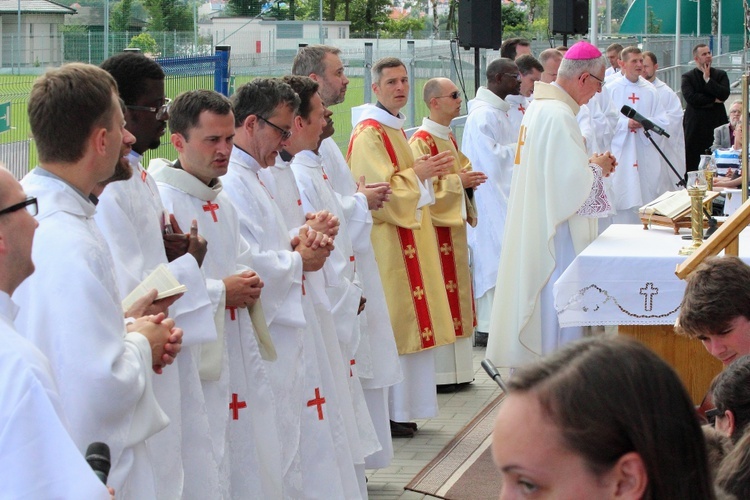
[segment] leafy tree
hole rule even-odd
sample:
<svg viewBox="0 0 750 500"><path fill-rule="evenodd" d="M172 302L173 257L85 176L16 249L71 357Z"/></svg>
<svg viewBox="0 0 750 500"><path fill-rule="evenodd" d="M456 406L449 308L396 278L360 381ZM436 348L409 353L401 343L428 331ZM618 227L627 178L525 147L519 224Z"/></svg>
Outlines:
<svg viewBox="0 0 750 500"><path fill-rule="evenodd" d="M419 32L423 31L425 28L425 21L421 18L407 16L397 20L389 19L383 23L382 30L391 36L398 37L403 37L410 33Z"/></svg>
<svg viewBox="0 0 750 500"><path fill-rule="evenodd" d="M373 34L382 28L383 24L387 21L391 3L387 0L350 0L350 16L351 25L350 30L354 33L362 33Z"/></svg>
<svg viewBox="0 0 750 500"><path fill-rule="evenodd" d="M226 9L227 15L234 16L250 17L255 16L261 13L263 5L263 0L228 0Z"/></svg>
<svg viewBox="0 0 750 500"><path fill-rule="evenodd" d="M548 19L548 7L549 3L548 0L526 0L528 24L532 24L535 19L539 18Z"/></svg>
<svg viewBox="0 0 750 500"><path fill-rule="evenodd" d="M146 33L142 33L133 37L132 37L128 46L128 47L133 48L139 48L143 54L148 54L157 55L159 50L158 45L156 41L150 34Z"/></svg>
<svg viewBox="0 0 750 500"><path fill-rule="evenodd" d="M193 18L192 13L188 5L180 1L174 0L145 0L144 4L151 18L149 24L150 31L193 31Z"/></svg>
<svg viewBox="0 0 750 500"><path fill-rule="evenodd" d="M115 32L123 32L129 29L132 14L133 0L122 0L115 3L111 9L110 22L110 29Z"/></svg>
<svg viewBox="0 0 750 500"><path fill-rule="evenodd" d="M502 4L502 18L501 23L504 34L506 31L522 31L527 29L526 15L512 4Z"/></svg>

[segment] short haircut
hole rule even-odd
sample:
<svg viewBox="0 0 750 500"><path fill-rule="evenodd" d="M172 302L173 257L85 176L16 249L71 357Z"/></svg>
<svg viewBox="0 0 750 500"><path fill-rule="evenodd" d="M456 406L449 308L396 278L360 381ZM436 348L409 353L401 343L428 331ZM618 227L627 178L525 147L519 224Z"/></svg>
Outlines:
<svg viewBox="0 0 750 500"><path fill-rule="evenodd" d="M486 74L487 81L491 82L495 80L499 74L506 72L515 64L513 60L506 58L502 57L492 61L487 65Z"/></svg>
<svg viewBox="0 0 750 500"><path fill-rule="evenodd" d="M145 92L146 80L165 80L165 74L161 66L152 59L140 53L132 52L122 52L109 58L102 63L100 67L112 75L117 83L120 96L127 105L134 105L140 96Z"/></svg>
<svg viewBox="0 0 750 500"><path fill-rule="evenodd" d="M728 410L734 414L735 424L735 430L730 438L733 443L737 443L745 432L750 421L750 355L744 355L733 362L718 375L712 384L711 392L716 409L723 414Z"/></svg>
<svg viewBox="0 0 750 500"><path fill-rule="evenodd" d="M714 499L706 455L706 448L692 401L674 370L653 352L639 342L621 337L593 337L569 344L539 362L518 367L507 383L511 395L518 393L536 398L546 419L558 429L562 446L582 459L588 470L598 477L612 469L620 458L628 453L635 452L641 457L648 479L643 499L651 500L671 498L685 500Z"/></svg>
<svg viewBox="0 0 750 500"><path fill-rule="evenodd" d="M622 45L618 43L613 43L607 47L605 51L607 53L614 51L616 51L619 59L620 54L623 49Z"/></svg>
<svg viewBox="0 0 750 500"><path fill-rule="evenodd" d="M542 65L546 64L548 60L552 59L559 60L563 58L563 54L555 48L549 48L551 49L546 49L540 53L539 60Z"/></svg>
<svg viewBox="0 0 750 500"><path fill-rule="evenodd" d="M689 277L680 308L676 332L695 338L705 335L720 335L728 330L730 323L738 317L743 317L750 320L750 268L736 256L725 256L706 259Z"/></svg>
<svg viewBox="0 0 750 500"><path fill-rule="evenodd" d="M742 109L742 99L735 99L730 105L730 109L729 107L730 111L732 107L736 105L740 107L740 112Z"/></svg>
<svg viewBox="0 0 750 500"><path fill-rule="evenodd" d="M226 97L219 93L212 90L199 89L184 92L178 95L172 103L169 110L169 127L172 133L179 133L188 141L190 130L198 125L201 113L205 111L220 115L226 115L232 112L232 107L230 102Z"/></svg>
<svg viewBox="0 0 750 500"><path fill-rule="evenodd" d="M295 114L300 104L300 99L291 87L279 79L269 78L257 78L239 87L231 97L231 101L235 116L235 127L240 127L244 123L248 116L255 115L266 119L270 117L279 105L287 105Z"/></svg>
<svg viewBox="0 0 750 500"><path fill-rule="evenodd" d="M425 103L429 106L430 102L433 97L437 97L440 92L442 87L441 82L441 78L432 78L426 82L423 88L423 99Z"/></svg>
<svg viewBox="0 0 750 500"><path fill-rule="evenodd" d="M692 51L693 58L694 57L696 57L698 52L700 48L704 47L708 47L708 45L704 43L700 43L696 45L695 45Z"/></svg>
<svg viewBox="0 0 750 500"><path fill-rule="evenodd" d="M597 58L576 60L563 58L558 71L558 78L574 80L578 78L581 74L586 73L593 74L599 70L603 70L606 66L606 61L603 55Z"/></svg>
<svg viewBox="0 0 750 500"><path fill-rule="evenodd" d="M99 126L110 130L112 117L115 107L112 95L117 93L117 84L110 74L98 67L82 63L71 63L58 68L49 70L35 81L31 91L27 107L30 127L36 146L40 162L59 162L70 163L80 160L84 155L87 141L92 131Z"/></svg>
<svg viewBox="0 0 750 500"><path fill-rule="evenodd" d="M387 68L391 68L404 67L405 71L407 69L405 64L399 59L395 57L385 57L378 60L373 66L371 70L371 75L373 83L379 84L382 74L383 70Z"/></svg>
<svg viewBox="0 0 750 500"><path fill-rule="evenodd" d="M308 76L313 73L322 76L325 72L325 66L324 59L327 54L337 55L341 54L341 50L335 47L326 45L311 45L301 48L294 58L291 71L293 75Z"/></svg>
<svg viewBox="0 0 750 500"><path fill-rule="evenodd" d="M306 76L288 75L282 78L283 82L289 85L298 96L300 101L296 114L301 117L307 120L312 109L311 101L314 95L318 92L319 86L317 82Z"/></svg>
<svg viewBox="0 0 750 500"><path fill-rule="evenodd" d="M507 58L513 60L514 60L517 54L517 46L526 46L530 47L531 45L530 41L526 39L522 38L509 38L502 42L500 52L501 57Z"/></svg>
<svg viewBox="0 0 750 500"><path fill-rule="evenodd" d="M644 58L647 57L651 60L654 65L658 64L658 61L656 55L651 51L643 51L642 54Z"/></svg>
<svg viewBox="0 0 750 500"><path fill-rule="evenodd" d="M621 51L619 59L623 61L625 61L629 59L630 54L642 54L642 53L641 49L635 46L628 46Z"/></svg>
<svg viewBox="0 0 750 500"><path fill-rule="evenodd" d="M541 73L544 69L541 63L533 56L529 54L525 54L514 60L516 64L520 73L525 76L531 73L535 69Z"/></svg>
<svg viewBox="0 0 750 500"><path fill-rule="evenodd" d="M568 50L570 48L564 45L558 45L560 46L556 46L555 49L561 52L564 52Z"/></svg>

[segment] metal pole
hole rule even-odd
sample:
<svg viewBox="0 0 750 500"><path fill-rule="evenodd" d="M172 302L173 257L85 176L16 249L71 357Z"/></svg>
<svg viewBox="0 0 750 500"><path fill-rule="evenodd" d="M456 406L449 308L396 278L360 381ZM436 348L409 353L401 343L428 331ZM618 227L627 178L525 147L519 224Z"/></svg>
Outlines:
<svg viewBox="0 0 750 500"><path fill-rule="evenodd" d="M748 160L747 156L748 140L749 135L747 126L742 126L742 148L741 152L742 172L742 198L743 204L747 199L748 177L747 169L748 167ZM743 105L742 109L746 111L748 108L748 75L745 73L742 77L742 101ZM742 118L746 118L746 114L745 116Z"/></svg>
<svg viewBox="0 0 750 500"><path fill-rule="evenodd" d="M612 22L611 13L611 4L612 0L606 0L606 31L607 35L611 35L611 26Z"/></svg>
<svg viewBox="0 0 750 500"><path fill-rule="evenodd" d="M372 82L371 69L373 65L373 42L365 42L364 61L364 104L368 104L372 102Z"/></svg>
<svg viewBox="0 0 750 500"><path fill-rule="evenodd" d="M680 43L681 27L681 0L675 0L676 6L675 34L675 65L681 65Z"/></svg>
<svg viewBox="0 0 750 500"><path fill-rule="evenodd" d="M193 0L193 13L194 27L193 31L194 37L194 53L196 53L197 55L198 49L198 39L197 16L197 4L196 0Z"/></svg>
<svg viewBox="0 0 750 500"><path fill-rule="evenodd" d="M700 37L700 0L696 0L697 2L697 11L696 30L696 36Z"/></svg>
<svg viewBox="0 0 750 500"><path fill-rule="evenodd" d="M107 59L109 55L109 0L104 0L104 30L103 53L103 60Z"/></svg>
<svg viewBox="0 0 750 500"><path fill-rule="evenodd" d="M324 44L323 29L323 0L319 0L319 42L321 45Z"/></svg>
<svg viewBox="0 0 750 500"><path fill-rule="evenodd" d="M409 40L407 43L407 52L409 59L408 65L409 69L408 74L409 84L408 107L407 123L408 123L410 127L414 127L416 118L416 101L415 94L416 96L415 88L416 80L415 76L416 68L415 45L415 41Z"/></svg>
<svg viewBox="0 0 750 500"><path fill-rule="evenodd" d="M597 4L597 0L590 0L590 8L591 28L590 26L591 34L589 42L593 45L597 47L598 29L598 19L597 12L598 14Z"/></svg>
<svg viewBox="0 0 750 500"><path fill-rule="evenodd" d="M717 55L721 55L723 50L722 35L722 4L721 0L718 0L718 21L717 32L718 38Z"/></svg>
<svg viewBox="0 0 750 500"><path fill-rule="evenodd" d="M644 0L644 28L643 33L644 31L644 36L648 34L648 0Z"/></svg>
<svg viewBox="0 0 750 500"><path fill-rule="evenodd" d="M17 23L17 59L18 73L20 76L21 56L21 0L18 0Z"/></svg>

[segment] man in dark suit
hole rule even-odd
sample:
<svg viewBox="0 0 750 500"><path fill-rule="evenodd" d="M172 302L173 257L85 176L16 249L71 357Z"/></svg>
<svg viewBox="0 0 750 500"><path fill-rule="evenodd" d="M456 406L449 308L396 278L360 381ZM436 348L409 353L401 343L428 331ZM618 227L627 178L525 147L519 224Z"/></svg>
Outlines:
<svg viewBox="0 0 750 500"><path fill-rule="evenodd" d="M699 44L694 47L693 52L696 68L683 74L681 85L682 93L687 104L683 121L686 149L686 171L692 171L697 170L700 157L713 143L713 129L728 122L724 102L730 95L729 79L725 71L711 67L712 61L711 51L706 44Z"/></svg>

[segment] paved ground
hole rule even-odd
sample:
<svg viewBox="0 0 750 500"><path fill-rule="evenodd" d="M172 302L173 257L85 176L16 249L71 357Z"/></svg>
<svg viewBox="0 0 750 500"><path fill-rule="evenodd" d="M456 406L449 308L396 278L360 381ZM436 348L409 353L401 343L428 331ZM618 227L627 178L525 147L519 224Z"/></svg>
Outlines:
<svg viewBox="0 0 750 500"><path fill-rule="evenodd" d="M479 364L484 358L485 348L474 347L475 381L454 393L438 394L440 414L433 419L417 421L420 429L413 438L397 438L393 440L395 456L390 466L384 469L367 471L369 499L377 500L414 499L433 498L422 494L404 490L404 486L431 460L435 457L450 440L482 409L500 393L498 386L489 378ZM502 377L507 378L507 373L501 371Z"/></svg>

